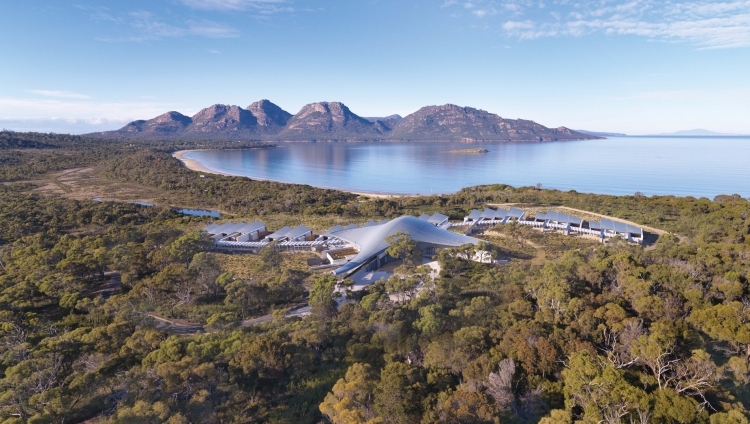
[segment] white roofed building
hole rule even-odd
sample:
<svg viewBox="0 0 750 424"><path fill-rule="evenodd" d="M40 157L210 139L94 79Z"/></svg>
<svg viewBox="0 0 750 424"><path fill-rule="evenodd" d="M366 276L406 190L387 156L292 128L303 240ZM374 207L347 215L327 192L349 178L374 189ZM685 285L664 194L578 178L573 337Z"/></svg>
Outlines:
<svg viewBox="0 0 750 424"><path fill-rule="evenodd" d="M254 221L250 223L241 222L237 223L228 222L223 224L210 224L202 229L216 241L238 241L243 242L260 240L267 232L265 224L258 221Z"/></svg>
<svg viewBox="0 0 750 424"><path fill-rule="evenodd" d="M425 219L416 218L412 216L403 216L382 224L358 228L345 229L333 232L331 236L347 242L356 247L358 253L345 264L333 271L333 275L347 275L367 264L374 263L378 264L388 255L384 252L389 246L386 238L391 235L402 232L408 234L417 243L417 247L424 252L447 247L457 247L467 243L476 244L480 241L474 238L451 232L436 226Z"/></svg>

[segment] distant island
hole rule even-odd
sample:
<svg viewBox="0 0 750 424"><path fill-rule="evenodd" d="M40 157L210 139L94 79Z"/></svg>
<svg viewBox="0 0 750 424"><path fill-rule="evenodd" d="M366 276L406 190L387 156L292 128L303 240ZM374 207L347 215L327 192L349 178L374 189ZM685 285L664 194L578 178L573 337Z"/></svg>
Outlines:
<svg viewBox="0 0 750 424"><path fill-rule="evenodd" d="M306 105L295 116L267 100L261 100L244 108L234 105L217 104L204 109L190 117L175 111L171 111L151 119L133 121L118 130L86 134L93 137L113 139L182 140L223 140L283 142L287 141L308 142L349 141L451 141L474 142L545 142L549 141L598 139L602 137L571 130L565 127L549 128L530 120L516 119L506 119L484 110L450 104L439 106L426 106L407 116L393 115L381 118L363 118L354 113L341 102L319 102Z"/></svg>
<svg viewBox="0 0 750 424"><path fill-rule="evenodd" d="M736 134L720 133L707 130L703 129L693 129L691 130L684 130L678 131L671 133L666 133L656 134L659 136L727 136L738 135Z"/></svg>
<svg viewBox="0 0 750 424"><path fill-rule="evenodd" d="M449 151L449 153L470 154L478 154L487 153L490 151L489 150L482 148L471 148L469 149L463 149L453 150Z"/></svg>

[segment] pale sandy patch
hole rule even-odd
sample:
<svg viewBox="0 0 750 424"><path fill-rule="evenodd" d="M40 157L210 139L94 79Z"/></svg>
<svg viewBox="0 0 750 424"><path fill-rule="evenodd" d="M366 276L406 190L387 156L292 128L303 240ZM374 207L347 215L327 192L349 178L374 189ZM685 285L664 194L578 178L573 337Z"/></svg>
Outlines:
<svg viewBox="0 0 750 424"><path fill-rule="evenodd" d="M204 173L221 175L228 176L233 176L231 174L212 170L205 167L199 162L195 160L188 158L184 157L185 154L194 151L200 151L198 148L193 150L183 150L174 152L172 156L181 161L185 167L191 170Z"/></svg>

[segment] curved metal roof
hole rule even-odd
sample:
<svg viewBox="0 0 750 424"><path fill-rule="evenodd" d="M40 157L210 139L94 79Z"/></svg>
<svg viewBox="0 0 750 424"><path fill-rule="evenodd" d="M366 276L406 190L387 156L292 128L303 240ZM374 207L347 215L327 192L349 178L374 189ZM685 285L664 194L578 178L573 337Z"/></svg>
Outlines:
<svg viewBox="0 0 750 424"><path fill-rule="evenodd" d="M338 275L355 269L363 264L371 258L385 251L389 245L385 239L389 236L401 232L408 233L414 241L449 247L456 247L468 243L477 244L480 240L455 233L437 227L428 222L412 216L403 216L383 224L367 227L341 230L331 233L335 237L353 243L358 247L359 252L353 259L343 266L335 270L333 274Z"/></svg>

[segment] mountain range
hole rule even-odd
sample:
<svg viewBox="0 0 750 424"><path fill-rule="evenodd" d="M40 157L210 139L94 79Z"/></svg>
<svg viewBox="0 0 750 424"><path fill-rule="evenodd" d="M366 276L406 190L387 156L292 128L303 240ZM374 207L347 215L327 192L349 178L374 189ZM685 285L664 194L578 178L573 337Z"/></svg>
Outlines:
<svg viewBox="0 0 750 424"><path fill-rule="evenodd" d="M396 115L380 118L361 118L341 102L319 102L306 105L294 116L268 100L261 100L244 108L233 105L216 104L200 111L192 117L171 111L149 120L136 120L117 130L88 134L96 137L127 139L207 139L275 141L370 141L383 140L406 141L508 141L545 141L595 139L600 137L571 130L565 127L548 128L533 121L518 119L506 119L486 111L469 107L462 107L450 104L424 107L405 117Z"/></svg>

